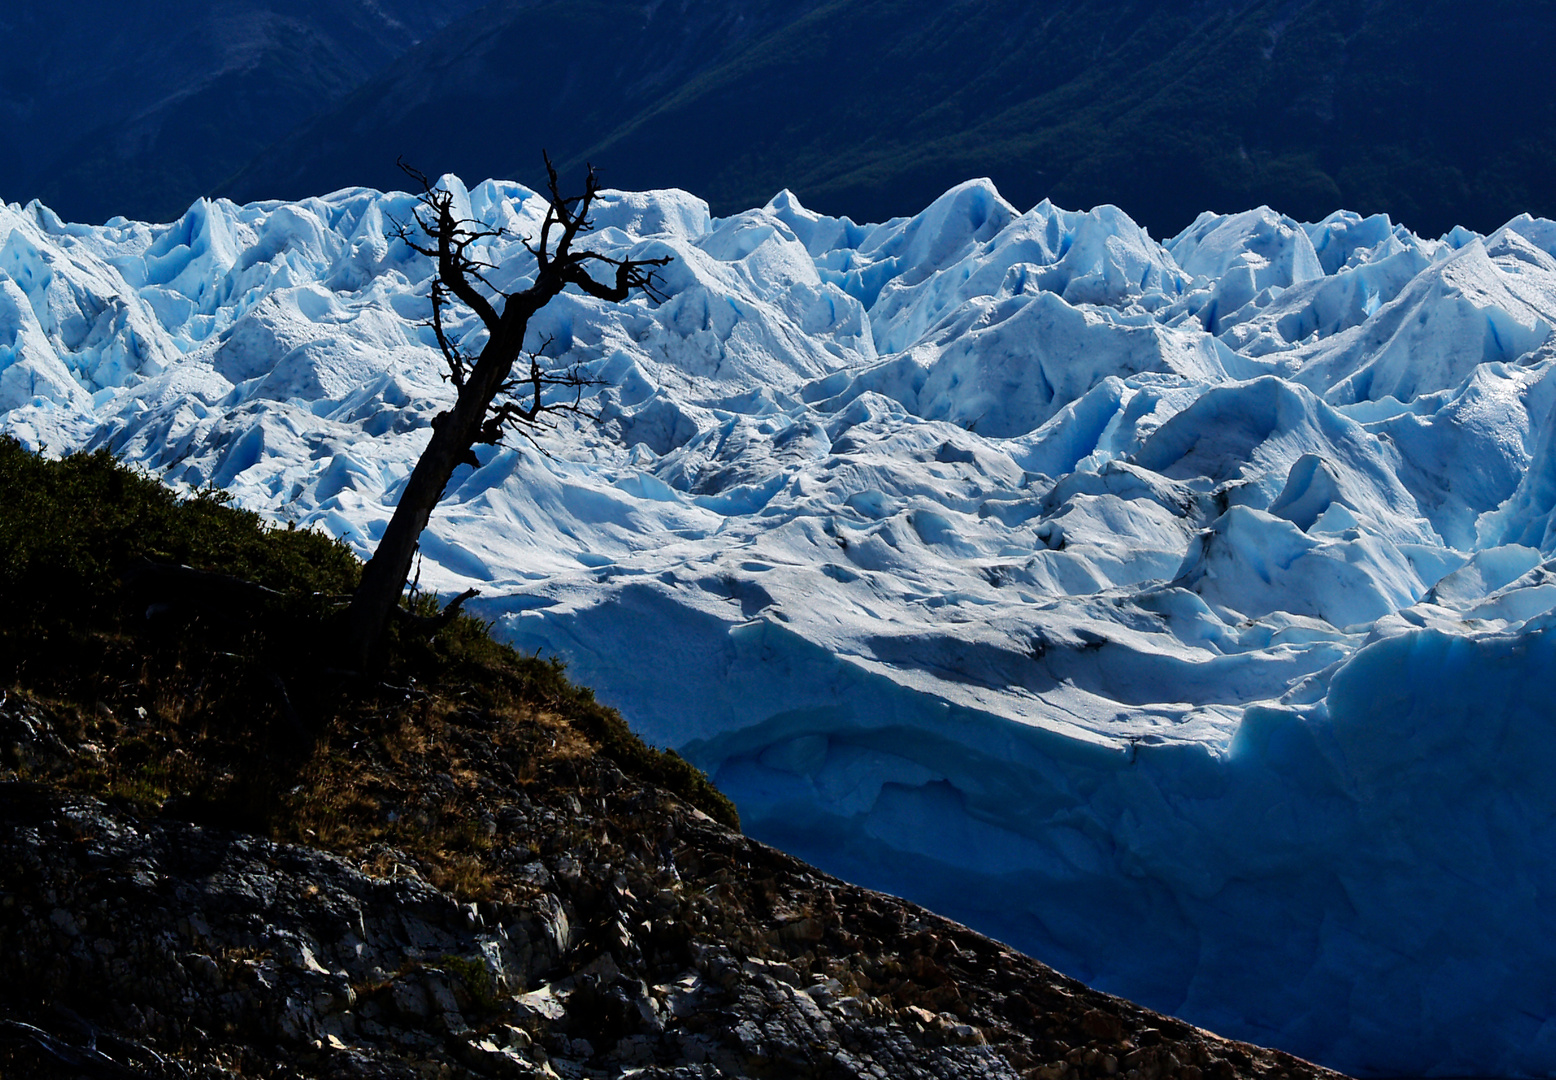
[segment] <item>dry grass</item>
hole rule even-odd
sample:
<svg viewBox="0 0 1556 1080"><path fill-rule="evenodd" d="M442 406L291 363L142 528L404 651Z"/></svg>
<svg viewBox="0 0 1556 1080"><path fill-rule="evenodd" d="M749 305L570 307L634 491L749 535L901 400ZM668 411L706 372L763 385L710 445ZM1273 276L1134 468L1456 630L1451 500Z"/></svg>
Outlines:
<svg viewBox="0 0 1556 1080"><path fill-rule="evenodd" d="M0 770L128 803L145 811L316 845L377 863L398 862L468 899L486 898L502 887L492 852L529 840L503 831L498 804L534 787L567 787L599 761L608 761L635 784L659 786L726 823L738 824L732 805L680 757L644 746L616 713L564 678L560 664L522 655L492 639L485 623L457 617L432 640L412 634L413 619L392 628L384 668L371 679L330 670L339 596L350 591L359 569L340 545L314 533L274 528L210 495L185 500L100 454L47 463L0 439L0 500L9 510L0 526L0 618L0 687L10 706L45 718L55 743L26 738L23 752L0 746ZM262 601L220 607L180 601L152 620L162 594L147 595L143 558L185 561L204 571L259 580L275 592ZM417 615L436 611L436 597L421 596L413 604Z"/></svg>

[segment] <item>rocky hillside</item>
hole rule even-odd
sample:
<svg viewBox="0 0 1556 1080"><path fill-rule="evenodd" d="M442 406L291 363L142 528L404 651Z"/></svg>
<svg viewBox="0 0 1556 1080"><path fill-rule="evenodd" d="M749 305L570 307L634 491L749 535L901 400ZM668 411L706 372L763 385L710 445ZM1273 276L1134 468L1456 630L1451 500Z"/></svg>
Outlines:
<svg viewBox="0 0 1556 1080"><path fill-rule="evenodd" d="M680 759L651 750L554 666L495 646L476 622L459 618L431 637L430 602L405 613L383 676L368 680L328 668L328 609L356 572L340 546L312 533L272 528L208 495L182 500L100 455L47 463L0 442L0 613L0 1074L38 1077L835 1076L1293 1080L1336 1075L1285 1055L1231 1042L1084 987L995 942L904 902L843 883L739 834L732 807Z"/></svg>

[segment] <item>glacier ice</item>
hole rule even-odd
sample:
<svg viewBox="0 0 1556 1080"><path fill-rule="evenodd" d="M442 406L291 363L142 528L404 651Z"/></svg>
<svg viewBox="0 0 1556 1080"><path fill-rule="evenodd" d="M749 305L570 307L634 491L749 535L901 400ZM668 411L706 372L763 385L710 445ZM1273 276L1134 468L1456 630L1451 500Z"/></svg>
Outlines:
<svg viewBox="0 0 1556 1080"><path fill-rule="evenodd" d="M423 585L481 588L480 610L514 643L558 654L651 741L680 749L736 799L749 830L844 875L920 899L1096 984L1201 1024L1366 1075L1502 1075L1556 1071L1556 709L1545 682L1556 665L1556 223L1520 217L1493 234L1422 238L1378 215L1299 223L1268 209L1204 217L1162 244L1114 208L1017 210L986 181L969 181L913 217L869 225L812 213L791 193L724 220L685 192L608 193L591 240L610 255L669 256L662 293L614 307L569 292L536 317L531 345L598 378L594 422L565 417L542 453L486 447L458 473L423 542ZM429 265L392 233L415 209L410 195L351 189L295 203L199 202L173 224L70 225L37 203L0 209L0 412L6 432L52 453L103 446L178 485L222 485L246 507L334 532L368 554L449 390L426 326ZM483 241L496 288L522 285L542 201L518 184L445 179L460 209L506 231ZM472 346L482 331L469 319L450 328Z"/></svg>

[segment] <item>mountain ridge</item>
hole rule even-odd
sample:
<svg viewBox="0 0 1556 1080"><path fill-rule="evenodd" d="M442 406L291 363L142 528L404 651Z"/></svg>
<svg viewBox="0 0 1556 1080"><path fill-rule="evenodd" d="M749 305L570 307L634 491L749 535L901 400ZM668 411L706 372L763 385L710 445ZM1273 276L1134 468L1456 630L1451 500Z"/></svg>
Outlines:
<svg viewBox="0 0 1556 1080"><path fill-rule="evenodd" d="M666 80L671 91L658 101L600 101L565 80L550 96L589 119L576 130L487 107L483 94L506 98L502 66L472 66L455 77L462 89L432 110L458 137L430 139L404 116L374 115L404 72L380 74L341 108L271 148L221 189L237 198L291 197L350 184L386 186L398 155L466 175L504 176L536 184L539 146L571 169L591 160L622 188L677 187L700 192L720 214L759 204L784 187L824 212L877 221L912 211L968 175L988 175L1021 207L1049 198L1065 205L1115 203L1162 236L1177 232L1200 212L1266 203L1313 221L1338 208L1386 213L1422 232L1444 232L1457 223L1487 231L1519 211L1550 212L1554 88L1537 56L1556 36L1556 6L1497 2L1468 13L1453 3L1246 0L1183 7L1151 0L995 0L946 8L916 0L830 0L779 11L754 4L751 19L765 28L743 40L713 31L696 4L652 8L643 29L623 17L635 5L598 3L569 18L565 37L543 4L492 5L471 20L505 28L514 65L529 40L556 43L573 66L587 68L599 48L605 85L615 85L611 56L661 46L687 23L716 45ZM462 52L458 32L446 31L406 55L409 74ZM484 140L507 147L472 158L463 112L485 119ZM318 156L330 133L357 132L335 147L327 166Z"/></svg>
<svg viewBox="0 0 1556 1080"><path fill-rule="evenodd" d="M788 187L815 208L863 221L910 213L965 176L989 175L1016 204L1119 205L1160 236L1174 235L1201 211L1265 204L1313 221L1340 207L1388 214L1421 233L1441 234L1457 223L1486 232L1518 212L1556 213L1556 85L1541 58L1556 41L1556 5L1494 0L1470 10L1446 0L1205 0L1185 7L1156 0L983 0L946 7L921 0L688 0L678 3L441 0L436 4L235 0L212 9L184 2L123 26L119 8L76 0L71 7L0 14L0 127L14 152L0 170L0 193L18 202L38 197L72 219L173 219L199 194L294 199L347 186L394 187L400 157L427 171L541 182L540 150L573 172L592 160L618 188L679 187L704 194L718 214L736 212Z"/></svg>
<svg viewBox="0 0 1556 1080"><path fill-rule="evenodd" d="M63 5L10 5L0 16L0 135L8 151L0 165L0 195L20 202L40 197L74 218L100 221L114 215L171 220L261 148L381 69L419 38L475 5L478 0L319 0L226 0L216 5L174 0L144 10L90 0L75 0Z"/></svg>

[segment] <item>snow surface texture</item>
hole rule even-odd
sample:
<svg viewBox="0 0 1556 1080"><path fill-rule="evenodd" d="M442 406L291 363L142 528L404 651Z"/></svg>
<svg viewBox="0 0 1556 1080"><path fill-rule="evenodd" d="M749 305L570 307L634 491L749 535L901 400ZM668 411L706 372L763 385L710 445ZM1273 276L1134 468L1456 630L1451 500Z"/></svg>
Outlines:
<svg viewBox="0 0 1556 1080"><path fill-rule="evenodd" d="M599 378L598 423L569 422L545 439L551 458L521 448L483 449L480 469L461 468L424 541L423 585L482 589L481 610L519 647L557 652L650 740L680 749L736 799L749 830L848 877L913 897L1014 943L1074 975L1228 1034L1271 1043L1354 1073L1484 1075L1556 1071L1556 558L1556 223L1519 218L1494 234L1421 239L1377 216L1301 225L1267 210L1202 219L1163 246L1115 209L1017 211L983 180L956 187L915 218L865 226L808 213L791 195L723 221L683 192L608 193L591 241L608 253L675 257L660 279L667 300L608 305L567 293L534 320L533 344ZM245 506L331 530L368 554L438 411L451 399L425 319L429 265L388 234L414 211L409 195L350 190L294 204L199 203L173 225L68 226L38 204L0 211L0 403L6 431L52 452L102 446L179 484L224 486ZM446 180L467 214L510 231L489 245L498 288L522 283L542 202L517 184Z"/></svg>

